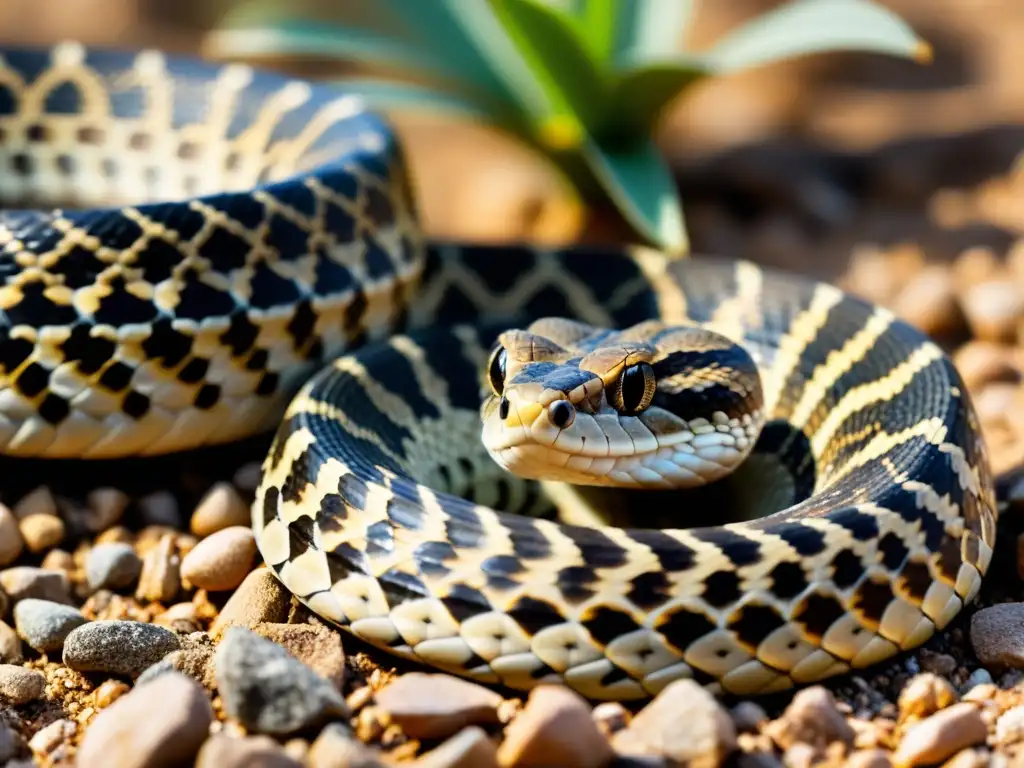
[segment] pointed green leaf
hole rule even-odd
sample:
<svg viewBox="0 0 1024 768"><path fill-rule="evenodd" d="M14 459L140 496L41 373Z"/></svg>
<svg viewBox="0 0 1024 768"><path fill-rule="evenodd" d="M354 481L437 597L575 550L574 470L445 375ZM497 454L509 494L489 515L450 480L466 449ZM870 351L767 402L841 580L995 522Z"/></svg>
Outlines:
<svg viewBox="0 0 1024 768"><path fill-rule="evenodd" d="M842 50L861 50L910 57L925 61L930 60L930 47L899 17L887 9L869 0L795 0L752 21L730 34L701 57L713 71L726 72L749 68L782 59L811 53Z"/></svg>
<svg viewBox="0 0 1024 768"><path fill-rule="evenodd" d="M673 176L653 140L648 138L626 151L607 150L591 140L584 144L582 151L596 179L625 218L645 240L675 256L686 255L689 245L684 225L681 203Z"/></svg>
<svg viewBox="0 0 1024 768"><path fill-rule="evenodd" d="M361 98L370 109L382 111L431 112L456 116L484 124L504 126L514 124L515 116L503 112L500 106L488 105L460 95L416 84L372 78L346 78L332 82L341 92Z"/></svg>
<svg viewBox="0 0 1024 768"><path fill-rule="evenodd" d="M597 67L586 46L577 33L577 28L570 16L537 0L491 0L491 6L546 95L557 121L567 124L577 122L587 129L599 120L606 103L607 90L602 71Z"/></svg>
<svg viewBox="0 0 1024 768"><path fill-rule="evenodd" d="M615 0L615 38L610 54L616 66L634 65L673 56L680 52L688 23L692 15L693 0Z"/></svg>
<svg viewBox="0 0 1024 768"><path fill-rule="evenodd" d="M683 91L696 81L709 74L698 62L689 62L680 58L674 61L655 62L645 66L625 70L615 78L609 103L613 107L602 124L598 135L605 141L636 141L652 134L664 109Z"/></svg>

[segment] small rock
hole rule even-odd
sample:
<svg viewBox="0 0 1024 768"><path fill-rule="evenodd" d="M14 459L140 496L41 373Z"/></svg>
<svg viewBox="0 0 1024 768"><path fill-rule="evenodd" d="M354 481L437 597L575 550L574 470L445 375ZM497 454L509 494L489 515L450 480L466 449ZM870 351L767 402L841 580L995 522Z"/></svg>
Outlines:
<svg viewBox="0 0 1024 768"><path fill-rule="evenodd" d="M923 648L918 654L918 658L923 671L933 673L940 676L949 677L955 672L958 666L956 659L947 654L933 652Z"/></svg>
<svg viewBox="0 0 1024 768"><path fill-rule="evenodd" d="M224 529L239 526L248 527L251 523L251 509L241 498L233 485L222 482L214 485L199 502L192 515L190 522L190 530L197 536L204 538Z"/></svg>
<svg viewBox="0 0 1024 768"><path fill-rule="evenodd" d="M240 467L234 474L232 478L233 485L241 491L246 492L254 492L259 486L262 476L262 465L258 462L250 462ZM248 505L245 505L246 513L250 513Z"/></svg>
<svg viewBox="0 0 1024 768"><path fill-rule="evenodd" d="M992 249L984 246L976 246L965 249L955 260L953 266L955 281L958 286L970 286L990 281L998 275L1001 266L998 258Z"/></svg>
<svg viewBox="0 0 1024 768"><path fill-rule="evenodd" d="M975 653L982 664L987 667L1024 669L1024 603L1003 603L983 608L972 616L970 627L970 642Z"/></svg>
<svg viewBox="0 0 1024 768"><path fill-rule="evenodd" d="M159 661L146 669L138 679L140 683L145 679L149 679L168 670L173 670L186 675L209 688L214 688L216 683L214 678L212 661L214 653L213 646L189 645L176 651L171 652Z"/></svg>
<svg viewBox="0 0 1024 768"><path fill-rule="evenodd" d="M333 715L347 717L348 710L344 700L332 684L290 655L286 650L246 629L234 627L226 630L215 655L216 678L226 712L238 720L250 731L278 735L290 734L323 721Z"/></svg>
<svg viewBox="0 0 1024 768"><path fill-rule="evenodd" d="M131 689L126 683L120 680L112 679L108 679L101 684L93 693L93 703L97 709L105 709L122 696L128 693Z"/></svg>
<svg viewBox="0 0 1024 768"><path fill-rule="evenodd" d="M29 742L29 748L37 755L49 755L62 745L69 745L76 734L78 729L76 723L67 719L59 719L42 728L36 732Z"/></svg>
<svg viewBox="0 0 1024 768"><path fill-rule="evenodd" d="M797 743L806 743L819 750L824 750L831 742L840 742L848 747L853 745L855 735L853 730L837 707L831 693L819 685L799 691L780 718L768 724L765 730L776 743L784 750Z"/></svg>
<svg viewBox="0 0 1024 768"><path fill-rule="evenodd" d="M971 691L979 686L991 685L994 681L991 675L985 668L978 668L972 672L962 687L963 691L967 692Z"/></svg>
<svg viewBox="0 0 1024 768"><path fill-rule="evenodd" d="M282 623L287 620L292 596L268 568L258 568L248 574L236 591L232 594L215 620L210 633L216 637L223 633L228 627L239 626L251 629L260 623Z"/></svg>
<svg viewBox="0 0 1024 768"><path fill-rule="evenodd" d="M888 752L881 749L868 749L856 751L850 754L844 764L844 768L892 768L892 764Z"/></svg>
<svg viewBox="0 0 1024 768"><path fill-rule="evenodd" d="M756 703L751 701L741 701L732 709L730 713L736 727L739 732L743 732L756 733L769 719L768 715L762 707Z"/></svg>
<svg viewBox="0 0 1024 768"><path fill-rule="evenodd" d="M255 633L283 647L297 659L331 682L340 689L345 674L345 658L340 634L322 625L314 624L272 624L264 623L252 628Z"/></svg>
<svg viewBox="0 0 1024 768"><path fill-rule="evenodd" d="M16 560L22 552L24 545L19 528L17 519L13 512L4 505L0 504L0 566L5 566Z"/></svg>
<svg viewBox="0 0 1024 768"><path fill-rule="evenodd" d="M591 717L605 736L609 738L615 733L627 727L631 719L631 713L618 701L606 701L595 706L591 713Z"/></svg>
<svg viewBox="0 0 1024 768"><path fill-rule="evenodd" d="M1011 744L1024 740L1024 705L1018 705L1007 710L996 720L995 733L995 744Z"/></svg>
<svg viewBox="0 0 1024 768"><path fill-rule="evenodd" d="M165 534L159 540L155 547L146 552L143 558L141 571L135 595L137 599L144 601L167 603L173 600L181 590L180 575L180 558L177 551L174 534Z"/></svg>
<svg viewBox="0 0 1024 768"><path fill-rule="evenodd" d="M257 550L254 536L250 527L232 526L213 533L203 540L182 559L181 574L186 581L199 588L211 591L222 591L237 588L250 570Z"/></svg>
<svg viewBox="0 0 1024 768"><path fill-rule="evenodd" d="M414 672L399 676L376 693L376 702L407 735L415 739L445 738L472 724L485 725L498 724L497 709L503 699L497 693L474 683L451 675Z"/></svg>
<svg viewBox="0 0 1024 768"><path fill-rule="evenodd" d="M611 762L615 755L609 743L593 721L586 701L570 689L559 686L542 685L533 689L522 712L506 727L504 740L498 749L498 762L504 766L520 766L524 768L558 765L564 768L601 768Z"/></svg>
<svg viewBox="0 0 1024 768"><path fill-rule="evenodd" d="M1011 348L1005 345L972 339L956 350L953 356L955 367L961 375L968 389L973 390L991 382L1017 383L1021 381L1021 372L1015 364Z"/></svg>
<svg viewBox="0 0 1024 768"><path fill-rule="evenodd" d="M962 749L984 743L987 733L987 728L978 708L970 703L959 703L945 709L914 725L906 731L893 757L893 763L900 768L940 763Z"/></svg>
<svg viewBox="0 0 1024 768"><path fill-rule="evenodd" d="M416 768L495 768L499 765L496 747L484 730L476 726L469 726L447 740L412 764ZM579 764L571 761L566 766Z"/></svg>
<svg viewBox="0 0 1024 768"><path fill-rule="evenodd" d="M384 768L384 764L378 757L379 753L359 741L347 726L340 723L329 723L320 733L309 749L305 759L309 768Z"/></svg>
<svg viewBox="0 0 1024 768"><path fill-rule="evenodd" d="M104 588L115 590L127 587L134 583L141 571L142 562L130 545L123 543L97 544L90 550L86 558L85 569L86 579L90 590L95 591Z"/></svg>
<svg viewBox="0 0 1024 768"><path fill-rule="evenodd" d="M21 663L23 659L23 655L21 641L14 629L4 622L0 620L0 663L17 664Z"/></svg>
<svg viewBox="0 0 1024 768"><path fill-rule="evenodd" d="M236 738L220 733L208 739L200 749L194 768L302 768L302 764L288 755L274 740L266 736Z"/></svg>
<svg viewBox="0 0 1024 768"><path fill-rule="evenodd" d="M62 573L69 583L73 581L77 566L73 555L65 550L57 548L48 551L44 556L39 566L44 570Z"/></svg>
<svg viewBox="0 0 1024 768"><path fill-rule="evenodd" d="M138 506L143 522L148 526L163 526L175 530L183 528L183 521L179 509L178 503L173 494L167 491L158 491L138 500Z"/></svg>
<svg viewBox="0 0 1024 768"><path fill-rule="evenodd" d="M213 720L213 712L204 690L196 683L183 675L164 675L146 685L139 686L120 698L96 716L86 731L77 755L77 768L161 768L193 763L193 759L206 738Z"/></svg>
<svg viewBox="0 0 1024 768"><path fill-rule="evenodd" d="M74 607L46 600L28 598L17 603L14 610L14 620L18 634L30 647L42 653L59 650L64 644L67 637L73 630L86 624L88 620Z"/></svg>
<svg viewBox="0 0 1024 768"><path fill-rule="evenodd" d="M39 699L43 695L46 684L46 679L42 673L16 665L8 664L0 664L0 699L11 705L18 706Z"/></svg>
<svg viewBox="0 0 1024 768"><path fill-rule="evenodd" d="M15 603L27 598L33 598L67 604L71 603L68 580L64 573L30 566L17 566L0 571L0 586L11 599Z"/></svg>
<svg viewBox="0 0 1024 768"><path fill-rule="evenodd" d="M86 524L87 530L93 533L98 533L108 530L120 521L130 501L129 496L117 488L105 487L92 490L87 496L87 500L91 514L88 518Z"/></svg>
<svg viewBox="0 0 1024 768"><path fill-rule="evenodd" d="M899 722L905 722L910 719L922 719L957 702L957 693L950 683L945 679L933 673L924 672L911 679L900 693L898 701L899 713Z"/></svg>
<svg viewBox="0 0 1024 768"><path fill-rule="evenodd" d="M1024 312L1024 296L1013 283L1007 280L989 280L966 287L963 291L961 302L965 316L973 334L980 339L1010 343L1015 341L1017 321Z"/></svg>
<svg viewBox="0 0 1024 768"><path fill-rule="evenodd" d="M967 749L961 750L943 764L941 768L990 768L990 766L1006 765L1007 764L990 758L995 756L990 755L987 749L980 747L979 748Z"/></svg>
<svg viewBox="0 0 1024 768"><path fill-rule="evenodd" d="M23 540L28 550L34 554L42 552L55 547L62 541L65 535L65 526L63 520L56 515L32 514L20 519L19 528Z"/></svg>
<svg viewBox="0 0 1024 768"><path fill-rule="evenodd" d="M916 327L923 332L933 337L947 335L962 327L962 318L952 275L948 268L938 265L931 265L925 267L918 273L900 290L892 304L892 309L900 318Z"/></svg>
<svg viewBox="0 0 1024 768"><path fill-rule="evenodd" d="M53 516L59 516L59 511L55 499L47 486L40 486L24 496L15 505L13 511L19 521L35 514Z"/></svg>
<svg viewBox="0 0 1024 768"><path fill-rule="evenodd" d="M664 757L692 768L714 768L722 763L737 747L735 727L728 713L707 690L692 680L682 679L668 685L634 717L628 727L614 736L612 742L616 752L622 755Z"/></svg>
<svg viewBox="0 0 1024 768"><path fill-rule="evenodd" d="M180 647L179 637L168 630L156 625L132 621L107 620L93 622L72 631L64 641L63 662L67 666L79 672L96 671L136 678L149 666Z"/></svg>
<svg viewBox="0 0 1024 768"><path fill-rule="evenodd" d="M7 723L0 721L0 764L4 764L11 765L7 761L11 760L21 752L24 746L24 741L20 735L10 727Z"/></svg>

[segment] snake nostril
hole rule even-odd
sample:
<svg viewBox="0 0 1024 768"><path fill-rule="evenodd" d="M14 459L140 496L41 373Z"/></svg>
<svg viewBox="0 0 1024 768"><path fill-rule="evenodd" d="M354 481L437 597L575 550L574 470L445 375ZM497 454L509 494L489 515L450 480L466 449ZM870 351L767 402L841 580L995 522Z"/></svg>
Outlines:
<svg viewBox="0 0 1024 768"><path fill-rule="evenodd" d="M509 411L509 402L506 397L502 397L499 402L499 407L498 412L500 420L504 420L508 417Z"/></svg>
<svg viewBox="0 0 1024 768"><path fill-rule="evenodd" d="M571 403L565 400L559 400L554 402L549 406L548 411L549 418L552 424L560 429L566 428L573 423L575 416L575 410Z"/></svg>

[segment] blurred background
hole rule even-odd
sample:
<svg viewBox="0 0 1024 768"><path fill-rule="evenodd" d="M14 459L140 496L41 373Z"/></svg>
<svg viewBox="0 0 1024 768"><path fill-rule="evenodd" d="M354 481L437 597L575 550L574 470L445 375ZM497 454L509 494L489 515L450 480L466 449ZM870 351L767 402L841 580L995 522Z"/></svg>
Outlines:
<svg viewBox="0 0 1024 768"><path fill-rule="evenodd" d="M693 252L747 258L835 281L863 296L886 305L951 348L977 402L998 471L1024 463L1024 352L1024 93L1024 3L1019 0L881 0L933 46L934 61L926 66L900 58L862 53L826 53L703 81L671 107L657 138L680 188ZM624 231L609 211L582 211L565 201L558 177L541 159L517 143L486 129L418 114L395 119L408 150L424 227L434 236L486 240L527 239L542 243L620 241ZM228 0L1 0L0 37L5 42L48 44L64 38L122 47L156 46L170 51L196 53L228 7ZM685 44L699 51L727 31L779 4L769 0L700 1ZM273 61L273 66L308 75L336 74L338 69L307 61Z"/></svg>

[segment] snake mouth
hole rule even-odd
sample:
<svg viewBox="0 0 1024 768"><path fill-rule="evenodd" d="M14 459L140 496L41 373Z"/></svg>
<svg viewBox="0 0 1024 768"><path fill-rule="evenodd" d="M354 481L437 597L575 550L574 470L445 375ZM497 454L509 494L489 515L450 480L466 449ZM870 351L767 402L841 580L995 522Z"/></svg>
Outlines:
<svg viewBox="0 0 1024 768"><path fill-rule="evenodd" d="M657 488L688 488L707 484L728 475L746 458L752 448L760 427L759 415L751 414L731 421L720 417L713 422L702 418L689 421L651 414L649 418L623 417L613 413L577 413L569 428L561 428L552 423L548 409L535 402L512 402L505 405L505 418L499 418L497 403L488 404L484 410L483 444L494 460L505 469L521 477L538 480L552 480L581 485Z"/></svg>

